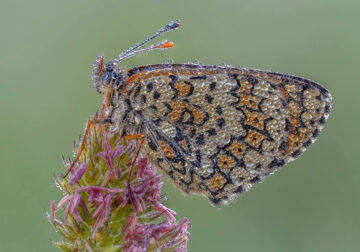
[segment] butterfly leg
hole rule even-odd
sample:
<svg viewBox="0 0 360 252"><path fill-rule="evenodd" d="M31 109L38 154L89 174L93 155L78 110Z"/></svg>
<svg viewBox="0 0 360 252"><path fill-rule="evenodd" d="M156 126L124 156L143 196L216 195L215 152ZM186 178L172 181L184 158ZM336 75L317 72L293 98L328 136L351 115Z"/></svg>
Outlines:
<svg viewBox="0 0 360 252"><path fill-rule="evenodd" d="M84 136L83 137L80 147L80 149L77 154L74 160L69 168L66 172L65 175L61 176L64 178L71 172L76 163L79 159L81 154L85 147L86 141L89 134L91 125L96 124L100 124L104 125L108 124L112 124L112 120L111 119L99 118L92 118L88 120Z"/></svg>
<svg viewBox="0 0 360 252"><path fill-rule="evenodd" d="M139 139L140 139L140 142L133 158L130 163L129 173L128 178L128 185L130 186L131 177L133 168L136 160L138 156L141 149L143 143L145 139L145 135L141 134L139 135L125 135L124 138L128 140Z"/></svg>

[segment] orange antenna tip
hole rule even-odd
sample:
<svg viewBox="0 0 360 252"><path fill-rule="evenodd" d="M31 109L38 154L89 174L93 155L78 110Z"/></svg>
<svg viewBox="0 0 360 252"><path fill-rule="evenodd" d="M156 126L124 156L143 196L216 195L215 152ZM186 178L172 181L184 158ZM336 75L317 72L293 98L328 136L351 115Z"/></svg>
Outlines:
<svg viewBox="0 0 360 252"><path fill-rule="evenodd" d="M157 48L161 48L165 49L170 48L174 46L174 43L172 42L168 42L164 43L156 47Z"/></svg>

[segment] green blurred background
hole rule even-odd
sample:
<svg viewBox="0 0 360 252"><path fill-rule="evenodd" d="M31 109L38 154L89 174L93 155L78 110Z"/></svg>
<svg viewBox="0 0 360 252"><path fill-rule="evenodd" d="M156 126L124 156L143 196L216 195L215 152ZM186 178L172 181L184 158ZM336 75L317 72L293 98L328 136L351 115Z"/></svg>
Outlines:
<svg viewBox="0 0 360 252"><path fill-rule="evenodd" d="M169 198L168 205L178 212L179 217L187 216L192 222L189 250L197 251L360 251L360 209L359 129L360 87L358 79L360 64L360 1L302 0L216 0L88 1L52 1L46 0L22 1L0 0L0 132L0 251L57 251L50 242L60 239L45 217L45 209L49 209L50 199L60 200L61 194L53 185L53 175L63 172L61 156L72 157L72 143L83 131L85 121L100 108L101 98L92 86L90 77L92 65L98 53L103 52L110 59L172 20L180 18L184 28L161 37L176 41L176 47L165 52L154 52L132 58L122 64L127 67L161 62L170 58L179 63L196 60L209 64L224 63L252 68L267 69L304 76L318 81L332 92L334 104L332 113L318 141L296 161L290 164L221 210L211 207L205 198L194 196L184 197L166 181L165 191Z"/></svg>

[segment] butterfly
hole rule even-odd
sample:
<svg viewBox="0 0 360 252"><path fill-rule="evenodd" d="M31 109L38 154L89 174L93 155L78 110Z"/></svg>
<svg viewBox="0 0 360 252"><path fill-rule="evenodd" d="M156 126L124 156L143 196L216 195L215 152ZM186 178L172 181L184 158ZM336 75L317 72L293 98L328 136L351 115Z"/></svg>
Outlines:
<svg viewBox="0 0 360 252"><path fill-rule="evenodd" d="M168 49L174 46L173 42L165 41L145 47L146 43L164 33L181 27L180 21L173 21L140 43L130 48L111 61L105 63L103 54L99 55L93 66L92 80L97 91L106 96L105 113L103 118L90 120L88 124L99 122L112 124L128 139L140 139L139 150L157 167L183 192L200 194L208 198L213 205L222 206L239 194L245 191L300 155L316 140L330 113L332 100L330 92L315 82L304 78L275 72L222 66L209 66L197 64L158 64L135 67L129 70L119 67L119 63L126 59L147 51Z"/></svg>

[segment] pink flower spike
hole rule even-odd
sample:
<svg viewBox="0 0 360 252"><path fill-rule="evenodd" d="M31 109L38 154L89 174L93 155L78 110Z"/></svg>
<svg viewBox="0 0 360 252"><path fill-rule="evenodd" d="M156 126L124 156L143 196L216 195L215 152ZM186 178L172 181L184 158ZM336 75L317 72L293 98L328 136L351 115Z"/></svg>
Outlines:
<svg viewBox="0 0 360 252"><path fill-rule="evenodd" d="M142 178L143 177L147 167L148 162L146 158L141 158L140 160L139 158L137 172L136 176L140 178Z"/></svg>
<svg viewBox="0 0 360 252"><path fill-rule="evenodd" d="M112 174L113 173L109 172L108 173L103 181L101 185L103 187L107 185L107 184L110 180L112 176Z"/></svg>
<svg viewBox="0 0 360 252"><path fill-rule="evenodd" d="M74 195L67 195L63 197L59 202L57 206L57 209L59 209L63 206L68 202L71 200L72 200L73 196Z"/></svg>
<svg viewBox="0 0 360 252"><path fill-rule="evenodd" d="M53 199L51 202L51 220L54 221L55 217L55 206L56 208L55 202Z"/></svg>
<svg viewBox="0 0 360 252"><path fill-rule="evenodd" d="M119 145L121 146L118 146L113 150L112 154L112 158L115 159L119 156L124 152L125 146L123 145Z"/></svg>
<svg viewBox="0 0 360 252"><path fill-rule="evenodd" d="M185 241L185 245L183 244L177 247L173 252L186 252L189 250L186 249L187 245L186 246L187 241L186 243Z"/></svg>
<svg viewBox="0 0 360 252"><path fill-rule="evenodd" d="M83 220L80 215L78 211L77 210L73 213L72 214L73 218L79 223L82 223L83 221Z"/></svg>
<svg viewBox="0 0 360 252"><path fill-rule="evenodd" d="M108 136L108 132L106 131L104 131L103 134L104 139L103 142L103 147L105 151L106 152L108 153L112 151L112 150Z"/></svg>
<svg viewBox="0 0 360 252"><path fill-rule="evenodd" d="M124 189L120 189L116 187L113 188L108 190L109 193L120 193L124 192Z"/></svg>
<svg viewBox="0 0 360 252"><path fill-rule="evenodd" d="M164 235L166 235L166 233L173 230L179 226L176 224L172 224L170 225L166 225L154 226L153 229L153 237L157 240L158 240Z"/></svg>
<svg viewBox="0 0 360 252"><path fill-rule="evenodd" d="M187 231L189 229L190 225L190 221L186 218L184 217L181 222L180 225L180 226L183 231Z"/></svg>
<svg viewBox="0 0 360 252"><path fill-rule="evenodd" d="M141 152L135 160L135 168L132 177L127 176L130 162L136 153L139 141L126 141L118 131L111 134L114 126L91 125L88 131L88 138L83 142L79 143L76 153L81 145L85 144L78 166L74 167L72 174L65 178L56 178L55 182L64 194L58 203L51 201L50 207L51 211L47 216L53 226L63 236L63 240L55 244L59 247L66 243L66 249L70 251L117 251L132 252L159 251L170 251L183 252L187 251L187 242L190 237L188 230L190 225L186 217L179 223L175 220L176 213L163 204L165 197L162 191L163 185L161 176L147 158L145 158ZM63 219L57 219L59 209L63 211ZM103 118L107 111L102 111L98 118ZM64 166L70 166L66 162ZM83 157L88 157L86 161Z"/></svg>
<svg viewBox="0 0 360 252"><path fill-rule="evenodd" d="M177 247L175 251L181 252L186 251L187 243L187 242L190 238L190 234L188 231L188 230L190 227L190 222L187 218L183 218L180 224L179 225L180 230L179 231L178 236L182 242L181 246Z"/></svg>
<svg viewBox="0 0 360 252"><path fill-rule="evenodd" d="M98 191L90 191L89 194L88 201L93 203L98 204L102 203L104 199L104 196L102 192Z"/></svg>
<svg viewBox="0 0 360 252"><path fill-rule="evenodd" d="M168 224L176 222L176 218L173 216L176 216L176 213L168 208L165 207L165 206L158 202L155 206L157 210L166 215L166 220Z"/></svg>
<svg viewBox="0 0 360 252"><path fill-rule="evenodd" d="M110 189L105 187L97 186L86 186L88 187L83 187L75 190L75 192L80 193L78 192L91 191L97 192L100 191L109 191Z"/></svg>
<svg viewBox="0 0 360 252"><path fill-rule="evenodd" d="M103 218L104 214L102 212L101 214L97 219L95 222L94 227L93 225L92 237L94 240L95 236L103 225Z"/></svg>
<svg viewBox="0 0 360 252"><path fill-rule="evenodd" d="M133 214L130 214L126 223L122 229L122 232L125 232L128 228L132 229L136 226L137 222L136 214L135 213L131 213Z"/></svg>
<svg viewBox="0 0 360 252"><path fill-rule="evenodd" d="M110 171L114 176L116 178L118 178L116 174L115 173L114 166L113 168L111 157L112 153L102 152L95 154L95 157L101 156L104 157L105 160Z"/></svg>
<svg viewBox="0 0 360 252"><path fill-rule="evenodd" d="M74 173L72 175L68 182L70 184L68 185L73 185L77 183L82 176L83 176L86 171L86 162L85 162L81 164L78 169L76 169Z"/></svg>
<svg viewBox="0 0 360 252"><path fill-rule="evenodd" d="M113 194L111 193L109 193L105 198L105 221L107 221L109 217L111 209L112 198Z"/></svg>
<svg viewBox="0 0 360 252"><path fill-rule="evenodd" d="M98 216L102 211L102 210L105 206L105 202L103 201L98 207L94 213L93 213L92 217L94 218Z"/></svg>
<svg viewBox="0 0 360 252"><path fill-rule="evenodd" d="M71 205L70 213L71 211L71 213L75 213L77 210L78 204L79 206L80 200L81 198L79 194L75 193L72 200Z"/></svg>
<svg viewBox="0 0 360 252"><path fill-rule="evenodd" d="M138 246L136 242L134 240L134 243L131 243L129 248L124 248L124 252L142 252L145 250L143 250L139 247Z"/></svg>
<svg viewBox="0 0 360 252"><path fill-rule="evenodd" d="M86 240L85 242L85 248L86 248L88 252L93 252L92 248L90 246Z"/></svg>
<svg viewBox="0 0 360 252"><path fill-rule="evenodd" d="M86 205L83 199L81 197L80 201L80 205L82 208L85 214L89 217L91 216L91 215L87 207L86 206Z"/></svg>
<svg viewBox="0 0 360 252"><path fill-rule="evenodd" d="M150 202L155 203L160 199L162 184L161 184L146 197L146 200Z"/></svg>
<svg viewBox="0 0 360 252"><path fill-rule="evenodd" d="M137 213L138 213L142 212L143 208L140 201L139 196L138 198L137 194L131 192L129 198L131 203L133 207L136 212Z"/></svg>
<svg viewBox="0 0 360 252"><path fill-rule="evenodd" d="M65 225L67 225L67 221L70 209L70 204L68 204L65 209L64 216L64 221Z"/></svg>
<svg viewBox="0 0 360 252"><path fill-rule="evenodd" d="M147 181L142 181L144 182L140 185L134 188L131 188L131 191L134 193L138 194L139 196L143 196L147 193L150 186L151 181L149 180L145 180Z"/></svg>
<svg viewBox="0 0 360 252"><path fill-rule="evenodd" d="M118 178L116 173L115 172L112 162L113 160L113 154L114 152L111 147L107 131L104 131L103 137L104 136L103 144L104 152L100 152L94 155L96 156L100 156L104 157L105 160L109 168L109 169L116 179L117 178Z"/></svg>
<svg viewBox="0 0 360 252"><path fill-rule="evenodd" d="M118 132L118 127L114 127L111 132L111 134L114 134Z"/></svg>
<svg viewBox="0 0 360 252"><path fill-rule="evenodd" d="M120 193L116 201L116 204L120 204L121 207L123 207L127 204L128 200L128 190L125 190L125 192Z"/></svg>

